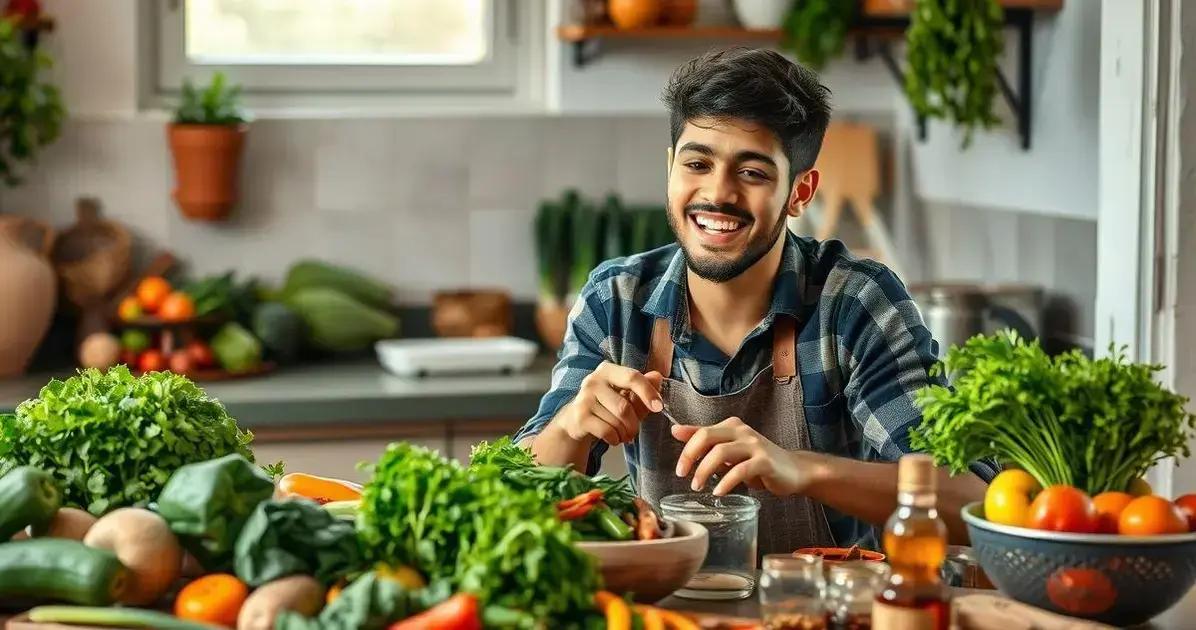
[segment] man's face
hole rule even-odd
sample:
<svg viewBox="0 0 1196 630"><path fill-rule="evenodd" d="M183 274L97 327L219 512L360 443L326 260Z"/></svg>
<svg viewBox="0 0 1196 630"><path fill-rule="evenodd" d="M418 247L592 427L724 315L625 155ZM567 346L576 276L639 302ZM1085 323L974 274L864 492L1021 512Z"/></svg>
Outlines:
<svg viewBox="0 0 1196 630"><path fill-rule="evenodd" d="M689 268L702 278L716 282L725 282L741 274L762 258L777 241L785 227L786 211L790 194L787 159L778 138L764 126L738 119L716 120L698 118L687 122L675 146L669 170L667 207L669 223L685 254Z"/></svg>

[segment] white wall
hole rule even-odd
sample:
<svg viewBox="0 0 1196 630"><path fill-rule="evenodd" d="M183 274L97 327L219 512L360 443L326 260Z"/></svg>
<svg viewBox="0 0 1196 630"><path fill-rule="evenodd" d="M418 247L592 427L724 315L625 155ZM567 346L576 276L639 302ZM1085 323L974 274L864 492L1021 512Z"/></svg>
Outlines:
<svg viewBox="0 0 1196 630"><path fill-rule="evenodd" d="M943 122L929 124L927 143L914 143L913 164L916 194L926 199L947 203L1050 214L1057 216L1095 219L1098 205L1096 184L1098 159L1100 40L1100 2L1093 0L1069 0L1057 16L1039 15L1033 40L1033 119L1031 152L1024 151L1012 117L1002 99L997 110L1007 122L1005 126L988 132L977 132L968 151L959 148L962 135ZM1016 90L1017 82L1013 64L1017 41L1013 30L1006 30L1006 72ZM907 107L902 109L902 125L912 133L913 123Z"/></svg>

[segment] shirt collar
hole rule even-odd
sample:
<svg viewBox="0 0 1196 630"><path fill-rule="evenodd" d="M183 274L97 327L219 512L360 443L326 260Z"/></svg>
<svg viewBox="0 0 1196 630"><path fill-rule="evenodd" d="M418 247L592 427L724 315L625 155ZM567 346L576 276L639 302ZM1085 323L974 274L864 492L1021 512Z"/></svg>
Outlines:
<svg viewBox="0 0 1196 630"><path fill-rule="evenodd" d="M683 250L679 246L641 309L644 313L656 318L670 318L672 335L675 342L688 342L690 334L686 280L686 264ZM778 273L773 284L770 308L763 323L769 326L778 314L784 314L799 320L803 311L803 296L806 278L804 256L796 237L787 231Z"/></svg>

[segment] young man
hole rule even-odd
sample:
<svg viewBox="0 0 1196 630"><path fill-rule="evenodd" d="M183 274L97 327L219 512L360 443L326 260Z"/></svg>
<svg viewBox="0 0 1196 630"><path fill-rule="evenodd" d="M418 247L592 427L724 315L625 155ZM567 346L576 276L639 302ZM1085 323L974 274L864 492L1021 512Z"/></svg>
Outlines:
<svg viewBox="0 0 1196 630"><path fill-rule="evenodd" d="M516 436L542 464L571 464L594 473L607 446L622 445L639 494L655 504L665 495L707 488L717 494L746 491L761 501L759 540L761 553L786 552L805 546L877 546L874 531L896 508L896 459L910 451L909 433L922 419L913 399L918 389L938 381L927 373L936 357L935 343L900 280L881 263L853 258L839 241L818 242L789 234L785 219L798 216L814 197L820 174L813 168L830 117L829 92L812 72L769 50L734 49L697 58L676 70L663 96L671 118L671 146L668 152L667 213L678 244L601 264L592 274L574 309L552 383L536 414ZM967 540L959 511L965 503L980 499L993 470L979 463L975 475L939 476L938 505L954 540Z"/></svg>

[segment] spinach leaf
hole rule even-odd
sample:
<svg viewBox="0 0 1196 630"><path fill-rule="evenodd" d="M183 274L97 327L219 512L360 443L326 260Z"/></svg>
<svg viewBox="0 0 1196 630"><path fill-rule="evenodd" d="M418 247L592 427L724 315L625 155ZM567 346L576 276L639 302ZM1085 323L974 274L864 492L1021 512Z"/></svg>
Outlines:
<svg viewBox="0 0 1196 630"><path fill-rule="evenodd" d="M234 551L234 565L237 576L251 586L255 587L285 576L296 574L310 575L323 584L327 585L348 574L363 569L363 564L355 530L353 524L334 517L313 501L303 499L265 500L258 504L237 539Z"/></svg>

